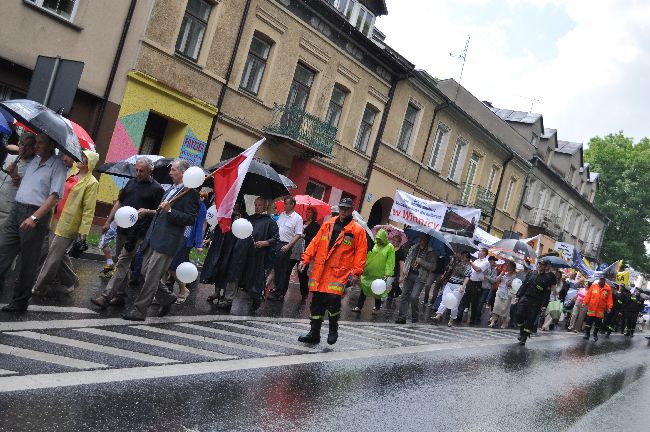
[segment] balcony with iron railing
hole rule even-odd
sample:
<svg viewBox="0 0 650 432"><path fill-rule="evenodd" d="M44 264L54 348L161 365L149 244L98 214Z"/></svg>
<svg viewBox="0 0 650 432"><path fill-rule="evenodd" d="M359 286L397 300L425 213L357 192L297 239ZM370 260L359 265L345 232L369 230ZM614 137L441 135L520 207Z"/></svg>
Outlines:
<svg viewBox="0 0 650 432"><path fill-rule="evenodd" d="M312 114L308 113L299 107L294 106L276 105L273 111L273 116L271 122L264 128L264 132L269 135L285 139L291 142L313 156L332 157L332 152L336 139L337 128L329 124Z"/></svg>
<svg viewBox="0 0 650 432"><path fill-rule="evenodd" d="M458 205L481 209L482 216L487 217L492 217L496 195L486 188L477 184L460 183L461 195L459 200L454 203Z"/></svg>
<svg viewBox="0 0 650 432"><path fill-rule="evenodd" d="M562 232L562 227L560 224L559 216L549 210L540 208L533 208L526 219L526 224L544 229L548 234L557 239Z"/></svg>

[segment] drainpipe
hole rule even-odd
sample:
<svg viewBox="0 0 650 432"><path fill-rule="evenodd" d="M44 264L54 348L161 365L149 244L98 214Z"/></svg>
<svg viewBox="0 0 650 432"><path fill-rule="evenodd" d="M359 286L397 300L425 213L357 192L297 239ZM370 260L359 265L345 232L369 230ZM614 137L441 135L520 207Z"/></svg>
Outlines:
<svg viewBox="0 0 650 432"><path fill-rule="evenodd" d="M236 39L226 73L225 82L222 87L216 103L217 112L212 121L205 150L202 158L201 165L204 165L213 136L215 130L221 115L221 109L231 77L234 65L238 52L247 18L248 18L250 7L252 0L247 0L245 4Z"/></svg>
<svg viewBox="0 0 650 432"><path fill-rule="evenodd" d="M389 112L391 108L395 90L398 82L403 78L396 77L392 82L389 91L387 104L386 104L378 130L370 160L367 168L365 177L367 182L363 186L358 208L358 212L361 213L367 193L368 185L373 168L378 155L379 149L388 117Z"/></svg>
<svg viewBox="0 0 650 432"><path fill-rule="evenodd" d="M503 166L499 181L497 190L495 195L495 199L492 207L490 221L487 227L488 234L491 229L495 214L498 200L502 187L504 176L505 178L505 172L508 165L512 160L514 158L514 154L511 153L506 159L503 164ZM520 211L518 210L517 214ZM525 193L525 188L524 191Z"/></svg>
<svg viewBox="0 0 650 432"><path fill-rule="evenodd" d="M424 164L424 162L428 148L432 132L436 117L438 112L449 107L450 106L448 101L446 101L435 108L433 114L432 118L425 143L425 146L420 164L418 168L418 172L416 178L415 185L417 186L422 168L422 164Z"/></svg>
<svg viewBox="0 0 650 432"><path fill-rule="evenodd" d="M96 140L100 124L102 123L107 103L114 81L121 58L126 39L134 13L137 0L131 0L131 2L125 19L122 31L111 69L110 71L105 90L93 128L91 135L94 140Z"/></svg>

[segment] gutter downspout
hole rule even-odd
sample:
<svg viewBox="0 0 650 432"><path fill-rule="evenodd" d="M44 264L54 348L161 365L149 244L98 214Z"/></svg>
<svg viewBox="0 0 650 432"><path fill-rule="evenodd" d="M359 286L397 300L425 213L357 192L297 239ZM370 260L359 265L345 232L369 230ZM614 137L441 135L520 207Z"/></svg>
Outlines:
<svg viewBox="0 0 650 432"><path fill-rule="evenodd" d="M109 75L104 93L93 129L91 135L94 141L96 140L100 124L102 123L106 107L121 58L126 39L134 13L137 0L131 0L131 2L125 19L122 31L111 69Z"/></svg>
<svg viewBox="0 0 650 432"><path fill-rule="evenodd" d="M361 213L367 193L368 185L379 150L381 144L381 140L383 137L385 126L387 122L389 112L392 106L393 99L397 84L402 78L396 77L391 84L389 91L387 104L386 104L378 130L370 160L365 175L366 181L363 187L357 211Z"/></svg>
<svg viewBox="0 0 650 432"><path fill-rule="evenodd" d="M422 169L422 165L424 162L429 145L431 135L437 114L439 112L451 106L447 100L440 105L435 108L433 114L432 118L425 143L425 146L420 164L418 168L418 172L416 178L415 184L417 188L417 186Z"/></svg>
<svg viewBox="0 0 650 432"><path fill-rule="evenodd" d="M514 158L514 154L511 152L504 162L497 189L494 202L492 207L490 221L487 227L487 233L491 230L497 205L498 200L502 187L506 169L508 165ZM515 221L518 217L520 206L517 211L517 216L515 219ZM524 192L525 194L525 187ZM520 204L521 206L521 199Z"/></svg>
<svg viewBox="0 0 650 432"><path fill-rule="evenodd" d="M245 4L236 39L226 73L225 82L222 87L216 103L217 112L212 121L205 150L202 158L201 165L204 165L213 136L215 130L219 119L221 116L221 108L224 101L228 85L229 85L234 65L238 52L247 18L248 18L250 7L252 0L247 0Z"/></svg>

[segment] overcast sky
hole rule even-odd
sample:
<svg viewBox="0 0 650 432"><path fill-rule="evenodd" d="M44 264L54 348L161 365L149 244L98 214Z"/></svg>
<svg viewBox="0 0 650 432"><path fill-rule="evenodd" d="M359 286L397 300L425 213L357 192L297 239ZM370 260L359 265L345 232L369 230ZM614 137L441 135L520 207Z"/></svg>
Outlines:
<svg viewBox="0 0 650 432"><path fill-rule="evenodd" d="M461 84L481 100L491 101L496 107L531 111L543 114L545 127L558 129L558 139L586 143L592 137L622 130L637 141L650 133L650 0L387 0L389 14L377 20L376 27L387 35L386 42L421 69L426 69L433 77L459 79L462 61L449 53L460 54L469 35L470 41Z"/></svg>

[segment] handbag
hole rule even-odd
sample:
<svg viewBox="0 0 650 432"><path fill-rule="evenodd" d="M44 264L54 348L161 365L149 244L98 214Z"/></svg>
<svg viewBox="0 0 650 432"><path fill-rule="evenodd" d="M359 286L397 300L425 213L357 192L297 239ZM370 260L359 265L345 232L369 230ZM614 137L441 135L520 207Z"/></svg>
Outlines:
<svg viewBox="0 0 650 432"><path fill-rule="evenodd" d="M304 253L305 247L305 243L304 238L300 238L300 239L296 241L292 247L290 259L293 260L297 260L295 261L301 260L302 254Z"/></svg>

